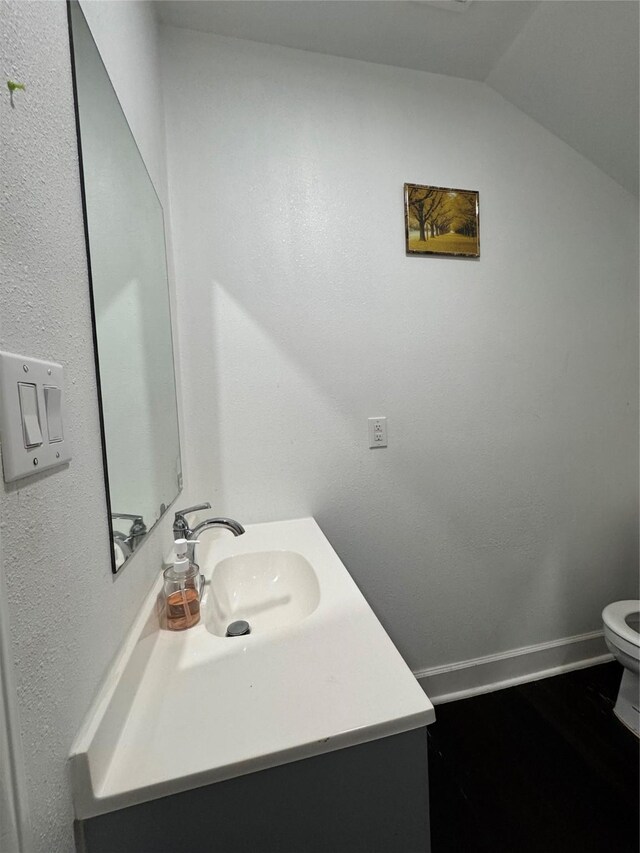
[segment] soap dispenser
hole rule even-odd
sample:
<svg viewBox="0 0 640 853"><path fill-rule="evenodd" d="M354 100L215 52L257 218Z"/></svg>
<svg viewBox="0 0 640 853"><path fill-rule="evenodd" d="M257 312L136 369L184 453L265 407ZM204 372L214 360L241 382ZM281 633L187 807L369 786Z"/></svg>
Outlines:
<svg viewBox="0 0 640 853"><path fill-rule="evenodd" d="M175 550L176 558L173 564L164 571L164 595L166 606L166 627L170 630L178 631L187 629L197 624L200 619L200 578L198 566L190 562L188 555L188 543L186 539L176 539L175 544Z"/></svg>

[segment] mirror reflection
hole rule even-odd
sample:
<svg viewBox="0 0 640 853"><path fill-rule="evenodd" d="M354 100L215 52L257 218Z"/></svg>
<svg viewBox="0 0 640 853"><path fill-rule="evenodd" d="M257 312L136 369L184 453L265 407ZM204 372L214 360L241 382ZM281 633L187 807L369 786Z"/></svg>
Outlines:
<svg viewBox="0 0 640 853"><path fill-rule="evenodd" d="M181 490L182 482L163 210L78 2L71 3L71 20L90 271L107 486L115 572L140 548L146 536Z"/></svg>

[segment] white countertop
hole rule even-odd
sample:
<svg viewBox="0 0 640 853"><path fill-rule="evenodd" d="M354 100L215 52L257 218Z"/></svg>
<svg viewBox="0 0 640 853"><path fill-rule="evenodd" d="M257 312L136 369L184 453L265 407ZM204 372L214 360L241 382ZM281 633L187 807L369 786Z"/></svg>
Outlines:
<svg viewBox="0 0 640 853"><path fill-rule="evenodd" d="M204 616L207 604L205 592L202 622L185 632L170 632L159 628L155 612L161 577L149 595L144 608L72 748L70 759L76 816L84 818L244 774L424 726L436 719L433 707L313 518L248 526L246 534L236 539L227 533L200 544L197 558L207 579L218 561L236 554L284 549L302 554L312 564L320 584L320 601L315 611L296 624L274 631L237 638L218 637L209 631Z"/></svg>

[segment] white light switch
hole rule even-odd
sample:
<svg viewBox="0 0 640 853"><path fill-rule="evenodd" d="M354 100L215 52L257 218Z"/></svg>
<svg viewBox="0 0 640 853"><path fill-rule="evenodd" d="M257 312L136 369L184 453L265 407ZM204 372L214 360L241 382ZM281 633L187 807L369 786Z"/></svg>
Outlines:
<svg viewBox="0 0 640 853"><path fill-rule="evenodd" d="M63 440L62 412L61 407L62 396L60 387L44 385L45 406L48 430L49 442L59 442Z"/></svg>
<svg viewBox="0 0 640 853"><path fill-rule="evenodd" d="M0 443L4 481L11 482L70 461L69 441L64 438L64 370L60 364L0 351Z"/></svg>
<svg viewBox="0 0 640 853"><path fill-rule="evenodd" d="M18 383L18 387L24 442L24 448L30 448L42 445L42 435L39 417L37 395L37 385L28 383Z"/></svg>

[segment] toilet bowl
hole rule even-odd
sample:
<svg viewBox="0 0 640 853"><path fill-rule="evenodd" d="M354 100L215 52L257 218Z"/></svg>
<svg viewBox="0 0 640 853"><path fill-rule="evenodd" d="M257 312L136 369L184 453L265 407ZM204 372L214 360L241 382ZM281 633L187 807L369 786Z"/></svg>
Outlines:
<svg viewBox="0 0 640 853"><path fill-rule="evenodd" d="M605 642L610 651L624 667L623 675L614 711L619 720L637 736L640 737L640 635L639 631L640 619L640 600L623 600L608 605L602 612Z"/></svg>

